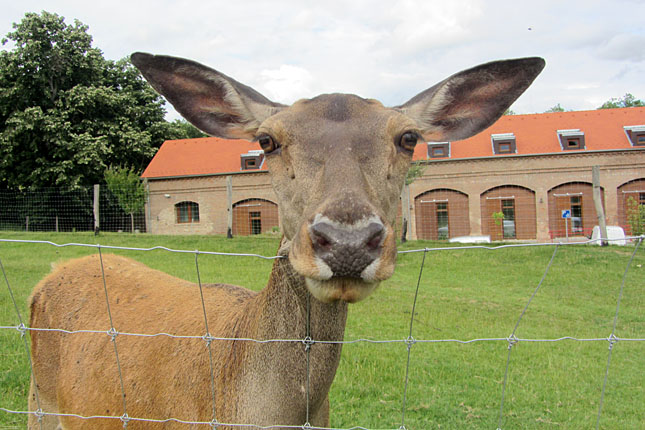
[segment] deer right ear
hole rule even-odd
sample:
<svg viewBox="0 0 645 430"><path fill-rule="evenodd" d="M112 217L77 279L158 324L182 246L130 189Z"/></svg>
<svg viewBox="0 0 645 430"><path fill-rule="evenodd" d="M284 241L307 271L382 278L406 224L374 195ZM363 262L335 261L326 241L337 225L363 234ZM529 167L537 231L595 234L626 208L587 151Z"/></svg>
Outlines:
<svg viewBox="0 0 645 430"><path fill-rule="evenodd" d="M546 65L543 59L534 57L499 61L483 64L456 74L412 98L398 109L416 121L426 141L451 141L465 139L482 131L494 123L505 111L529 86Z"/></svg>
<svg viewBox="0 0 645 430"><path fill-rule="evenodd" d="M181 115L198 128L211 135L226 138L252 139L259 126L268 117L282 110L285 106L271 101L255 90L215 70L193 61L176 57L152 55L145 53L133 53L130 60L140 71L153 88L167 99Z"/></svg>

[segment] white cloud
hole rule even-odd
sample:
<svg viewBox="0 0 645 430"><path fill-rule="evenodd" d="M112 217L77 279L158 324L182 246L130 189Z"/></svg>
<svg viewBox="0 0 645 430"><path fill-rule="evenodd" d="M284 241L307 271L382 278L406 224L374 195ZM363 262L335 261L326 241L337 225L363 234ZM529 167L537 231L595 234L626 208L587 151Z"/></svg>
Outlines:
<svg viewBox="0 0 645 430"><path fill-rule="evenodd" d="M273 101L290 104L306 95L312 96L311 89L311 85L313 81L313 77L306 69L291 65L282 65L276 69L266 69L260 72L261 79L260 92Z"/></svg>
<svg viewBox="0 0 645 430"><path fill-rule="evenodd" d="M620 33L615 35L609 40L598 48L598 55L602 58L606 59L633 62L641 62L645 60L645 34L640 34Z"/></svg>
<svg viewBox="0 0 645 430"><path fill-rule="evenodd" d="M139 50L181 56L199 61L257 89L274 100L285 102L326 92L350 92L379 99L389 105L399 104L453 73L480 63L502 58L538 55L547 58L547 68L530 89L512 106L516 112L541 112L559 103L570 109L588 109L592 100L619 97L628 92L645 99L645 34L642 30L645 2L616 0L609 3L604 0L546 0L538 2L486 2L482 0L372 0L305 2L295 0L220 2L181 0L89 2L78 0L24 0L20 2L5 2L0 27L3 36L11 29L11 23L19 21L26 11L48 10L65 16L69 24L76 17L89 26L96 45L111 59L119 59Z"/></svg>

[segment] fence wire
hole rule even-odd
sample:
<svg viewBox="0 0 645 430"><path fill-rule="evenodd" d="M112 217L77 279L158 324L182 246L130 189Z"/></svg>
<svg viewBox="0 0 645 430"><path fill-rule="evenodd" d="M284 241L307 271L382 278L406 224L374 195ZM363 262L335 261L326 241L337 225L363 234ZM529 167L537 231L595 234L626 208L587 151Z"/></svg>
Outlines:
<svg viewBox="0 0 645 430"><path fill-rule="evenodd" d="M616 336L616 328L627 275L645 235L626 238L636 243L624 271L618 295L612 330L608 337L583 338L572 336L563 336L556 338L527 338L517 337L516 332L531 303L541 289L559 249L563 246L577 246L599 242L601 239L582 242L511 244L496 246L475 245L471 246L427 248L399 251L399 255L423 252L413 300L408 335L405 339L372 339L362 338L346 340L315 340L310 336L310 302L307 294L305 338L301 339L263 339L216 337L210 334L198 259L200 255L211 255L237 257L249 257L271 260L285 257L242 253L232 253L174 249L161 246L143 248L71 243L59 244L49 241L8 239L0 239L0 243L44 244L60 248L69 247L85 247L94 248L98 251L110 330L66 330L58 328L33 328L25 325L8 276L0 257L0 269L17 317L18 326L0 326L0 330L15 330L20 333L31 374L35 381L27 334L31 332L52 332L71 335L85 333L109 336L113 344L121 390L123 409L123 415L99 415L85 416L77 414L48 412L42 409L38 389L34 391L37 407L35 411L12 410L0 404L0 411L10 414L35 416L42 427L43 418L50 416L71 417L83 420L99 419L121 421L125 430L130 422L141 422L161 424L172 423L209 427L213 429L220 427L264 429L342 430L406 430L406 405L410 380L411 350L417 344L438 344L442 343L469 344L488 342L506 343L508 349L504 374L496 430L503 430L504 406L512 350L517 344L525 342L538 342L549 343L570 341L581 342L608 342L609 349L596 420L596 430L600 425L605 394L609 374L613 348L617 342L645 342L645 338L629 338ZM418 296L427 253L432 252L480 249L492 251L510 248L535 247L533 246L549 246L555 248L539 282L521 312L509 337L493 337L466 339L419 339L412 337ZM405 344L407 349L401 408L401 423L399 427L379 429L359 426L347 428L317 427L310 424L310 373L310 347L315 344L328 344L349 345L358 343L377 344ZM204 317L205 335L179 335L162 332L149 334L141 333L119 332L113 323L101 251L106 249L144 252L162 250L173 253L195 254L195 267ZM302 425L275 424L266 426L253 423L225 423L217 421L215 379L211 344L215 341L234 341L264 344L273 343L302 343L305 349L306 365L305 385L306 407L306 419ZM116 341L118 336L126 336L144 338L165 337L177 339L200 339L204 341L208 351L210 367L210 382L212 401L212 421L191 421L175 417L163 418L129 417L127 411L126 392L119 360L119 355Z"/></svg>

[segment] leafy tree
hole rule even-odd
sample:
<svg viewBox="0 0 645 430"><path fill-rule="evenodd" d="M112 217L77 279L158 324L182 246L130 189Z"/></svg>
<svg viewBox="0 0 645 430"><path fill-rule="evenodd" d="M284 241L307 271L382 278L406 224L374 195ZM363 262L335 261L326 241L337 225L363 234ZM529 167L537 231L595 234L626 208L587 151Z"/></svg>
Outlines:
<svg viewBox="0 0 645 430"><path fill-rule="evenodd" d="M631 94L627 93L621 98L612 98L608 101L604 103L597 109L627 108L625 107L641 107L645 106L645 102L641 100L637 99Z"/></svg>
<svg viewBox="0 0 645 430"><path fill-rule="evenodd" d="M503 115L516 115L517 113L511 109L509 107L504 113Z"/></svg>
<svg viewBox="0 0 645 430"><path fill-rule="evenodd" d="M147 191L145 186L136 172L130 168L116 167L111 167L105 171L104 176L106 184L112 195L116 197L119 205L125 213L130 214L131 224L131 230L134 234L134 214L143 210L147 199Z"/></svg>
<svg viewBox="0 0 645 430"><path fill-rule="evenodd" d="M47 12L27 13L21 22L13 25L13 31L8 33L1 43L13 42L14 49L0 52L0 188L35 188L53 186L71 189L101 182L106 166L119 165L141 171L173 129L164 119L163 99L146 83L135 68L125 59L117 61L106 60L99 49L92 47L92 37L87 33L88 27L77 20L71 25L66 24L63 17Z"/></svg>
<svg viewBox="0 0 645 430"><path fill-rule="evenodd" d="M559 103L554 106L546 110L544 113L550 113L561 112L565 112L565 110Z"/></svg>
<svg viewBox="0 0 645 430"><path fill-rule="evenodd" d="M170 130L168 134L167 139L183 139L196 138L207 137L208 135L204 133L185 120L181 119L177 119L169 124Z"/></svg>
<svg viewBox="0 0 645 430"><path fill-rule="evenodd" d="M406 175L405 184L410 185L413 181L422 176L425 170L425 166L419 162L412 162L408 171Z"/></svg>
<svg viewBox="0 0 645 430"><path fill-rule="evenodd" d="M641 235L645 233L645 205L641 205L637 202L635 198L629 197L627 201L627 222L631 230L631 234L635 236Z"/></svg>

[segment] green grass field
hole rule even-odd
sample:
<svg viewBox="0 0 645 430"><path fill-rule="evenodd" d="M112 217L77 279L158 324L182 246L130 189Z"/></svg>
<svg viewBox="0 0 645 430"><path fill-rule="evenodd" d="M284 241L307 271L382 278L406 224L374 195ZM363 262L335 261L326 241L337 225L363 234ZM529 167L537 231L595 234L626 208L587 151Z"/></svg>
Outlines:
<svg viewBox="0 0 645 430"><path fill-rule="evenodd" d="M511 334L518 318L540 280L555 248L551 247L527 247L489 251L460 249L428 252L420 286L412 336L418 340L505 338ZM557 342L519 342L512 350L501 428L544 429L570 429L595 428L608 354L609 342L564 340ZM415 343L411 351L405 422L406 429L497 429L508 348L507 341L483 341L465 344L451 342ZM583 246L560 246L549 273L519 325L516 336L523 339L590 338L607 338L612 330L622 277L634 247ZM365 342L345 345L336 379L331 392L331 426L337 428L398 429L402 423L402 406L407 356L405 343L370 344ZM400 254L396 274L365 301L351 305L345 339L407 339L415 290L423 253ZM600 423L602 429L636 429L645 427L645 341L622 341L614 346ZM159 244L173 249L274 254L278 245L278 237L242 237L231 240L209 236L164 236L104 234L97 238L90 234L34 234L0 232L0 238L50 240L59 243L85 243L148 248ZM25 320L27 316L26 301L34 285L49 271L52 263L96 252L90 248L0 242L0 258ZM0 331L0 408L26 410L29 370L19 331L5 328ZM640 248L627 275L615 332L619 338L645 339L645 247ZM258 289L264 287L272 262L254 258L201 255L199 260L202 282L228 282ZM196 281L194 255L155 251L147 252L117 251L159 269L188 280ZM4 278L0 277L0 326L16 326L18 321ZM25 429L26 417L0 412L0 429ZM438 243L409 242L399 249L446 246Z"/></svg>

